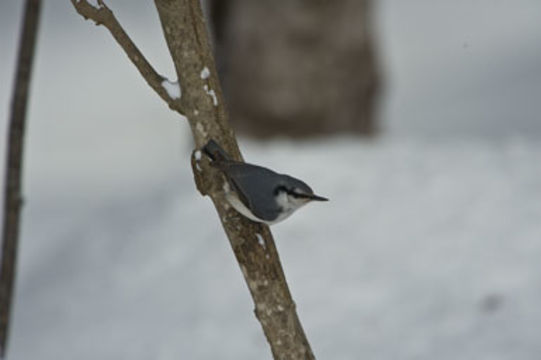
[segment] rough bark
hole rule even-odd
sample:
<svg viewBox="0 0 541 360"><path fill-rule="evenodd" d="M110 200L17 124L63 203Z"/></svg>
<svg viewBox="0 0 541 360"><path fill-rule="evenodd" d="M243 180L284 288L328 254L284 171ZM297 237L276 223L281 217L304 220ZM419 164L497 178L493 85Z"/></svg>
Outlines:
<svg viewBox="0 0 541 360"><path fill-rule="evenodd" d="M265 137L286 135L295 137L318 136L342 132L369 135L375 133L378 86L378 72L370 21L372 15L371 0L314 1L282 0L208 0L213 20L217 56L233 125L239 130L255 136Z"/></svg>
<svg viewBox="0 0 541 360"><path fill-rule="evenodd" d="M271 232L267 226L255 223L243 217L229 207L224 198L223 189L224 179L208 162L197 149L192 156L192 167L197 188L204 195L208 195L212 199L245 279L255 304L255 314L260 322L275 359L315 359L299 320L280 262ZM182 91L181 99L172 99L168 96L162 96L172 109L186 116L191 128L196 147L201 148L211 137L219 143L237 160L242 160L233 131L229 124L221 89L199 0L155 0L165 38L173 60ZM101 12L111 13L101 0L98 8L91 6L84 1L71 0L74 6L80 14L105 26L115 35L113 29L119 25L113 15L99 16ZM149 76L134 59L132 55L128 54L143 76L157 92L156 86L152 86L161 77ZM124 45L130 38L115 37L124 50L128 52L137 48ZM136 58L143 58L140 53Z"/></svg>
<svg viewBox="0 0 541 360"><path fill-rule="evenodd" d="M23 156L26 113L30 86L32 65L37 37L39 19L41 4L41 0L26 0L23 25L18 55L15 83L11 106L8 134L6 167L5 171L2 246L2 260L0 278L0 357L5 358L14 288L16 268L16 261L20 222L20 212L22 205L22 192L21 188L22 178Z"/></svg>

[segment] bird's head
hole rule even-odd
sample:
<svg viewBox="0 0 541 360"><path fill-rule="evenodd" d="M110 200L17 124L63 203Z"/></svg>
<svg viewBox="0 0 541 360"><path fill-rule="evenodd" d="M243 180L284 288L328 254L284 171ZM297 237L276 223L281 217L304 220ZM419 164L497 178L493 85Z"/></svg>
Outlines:
<svg viewBox="0 0 541 360"><path fill-rule="evenodd" d="M329 199L316 195L313 191L307 184L302 181L286 175L284 175L284 178L277 187L275 191L276 200L281 207L285 210L289 210L293 211L311 201L327 201Z"/></svg>

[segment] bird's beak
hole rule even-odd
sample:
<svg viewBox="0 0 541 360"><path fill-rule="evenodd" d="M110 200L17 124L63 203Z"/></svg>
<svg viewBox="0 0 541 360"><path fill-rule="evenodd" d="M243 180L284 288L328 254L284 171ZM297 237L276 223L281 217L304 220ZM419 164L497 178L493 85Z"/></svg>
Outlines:
<svg viewBox="0 0 541 360"><path fill-rule="evenodd" d="M329 199L313 194L312 194L307 197L311 200L320 201L328 201Z"/></svg>

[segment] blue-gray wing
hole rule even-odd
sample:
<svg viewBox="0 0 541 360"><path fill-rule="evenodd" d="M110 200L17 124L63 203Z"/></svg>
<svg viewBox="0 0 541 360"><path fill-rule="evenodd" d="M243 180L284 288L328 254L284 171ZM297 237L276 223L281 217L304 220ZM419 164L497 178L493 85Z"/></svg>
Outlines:
<svg viewBox="0 0 541 360"><path fill-rule="evenodd" d="M221 170L226 176L232 186L237 193L239 198L244 204L257 217L266 221L272 221L276 219L280 213L280 209L276 204L274 197L274 193L276 185L280 180L280 175L266 168L254 165L232 161L219 161L213 165Z"/></svg>

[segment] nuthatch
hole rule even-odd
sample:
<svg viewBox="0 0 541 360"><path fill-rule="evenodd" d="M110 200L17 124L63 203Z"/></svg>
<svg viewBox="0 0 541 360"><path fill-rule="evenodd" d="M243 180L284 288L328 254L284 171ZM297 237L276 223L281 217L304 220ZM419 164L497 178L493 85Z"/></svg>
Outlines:
<svg viewBox="0 0 541 360"><path fill-rule="evenodd" d="M297 209L311 201L328 201L328 199L314 194L313 190L304 182L291 176L277 173L269 169L259 166L233 160L212 138L201 150L212 160L211 165L221 171L225 176L227 182L224 187L226 199L231 206L244 216L256 222L261 222L270 225L281 221L287 218Z"/></svg>

